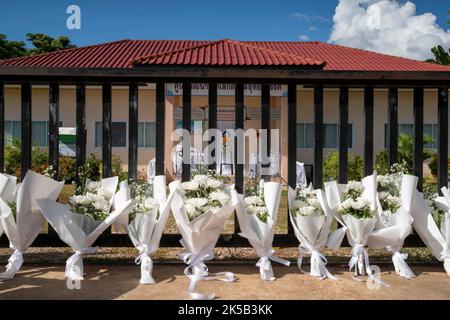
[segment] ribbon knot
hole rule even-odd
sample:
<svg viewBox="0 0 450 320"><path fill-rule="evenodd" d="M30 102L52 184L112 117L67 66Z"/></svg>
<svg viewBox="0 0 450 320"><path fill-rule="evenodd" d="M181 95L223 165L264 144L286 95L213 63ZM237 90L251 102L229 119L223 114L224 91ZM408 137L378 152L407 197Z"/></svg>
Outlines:
<svg viewBox="0 0 450 320"><path fill-rule="evenodd" d="M305 274L309 274L302 269L302 261L305 254L311 254L310 263L311 267L310 274L320 280L327 278L334 280L338 279L330 273L326 267L327 263L327 259L317 250L313 248L309 248L299 245L299 255L297 261L298 266L300 271Z"/></svg>
<svg viewBox="0 0 450 320"><path fill-rule="evenodd" d="M83 280L83 264L82 255L93 254L97 253L99 249L98 247L83 247L83 248L76 250L74 254L67 259L66 263L65 276L70 279L75 280Z"/></svg>
<svg viewBox="0 0 450 320"><path fill-rule="evenodd" d="M395 271L398 275L407 279L410 279L415 277L415 275L410 268L406 262L406 260L408 256L407 254L403 254L398 251L393 251L392 259L394 266Z"/></svg>
<svg viewBox="0 0 450 320"><path fill-rule="evenodd" d="M140 254L135 258L135 262L137 265L141 265L141 277L139 282L142 284L154 284L155 282L154 278L152 276L153 266L153 262L150 256L149 247L145 244L141 244L136 248L138 249Z"/></svg>
<svg viewBox="0 0 450 320"><path fill-rule="evenodd" d="M448 275L450 276L450 257L446 257L444 260L444 267Z"/></svg>
<svg viewBox="0 0 450 320"><path fill-rule="evenodd" d="M372 272L369 262L369 257L366 249L364 244L358 244L353 247L352 252L352 256L349 265L348 263L350 272L355 267L355 276L352 276L353 280L362 281L356 277L362 275L366 272L369 279L377 283L386 287L391 287L382 281L378 278L376 278Z"/></svg>
<svg viewBox="0 0 450 320"><path fill-rule="evenodd" d="M0 278L3 279L10 279L14 278L15 275L22 265L24 261L23 260L23 253L20 251L16 249L13 253L8 260L8 263L6 267L6 271L4 273L0 273Z"/></svg>
<svg viewBox="0 0 450 320"><path fill-rule="evenodd" d="M256 264L256 266L260 268L260 271L261 279L267 281L272 281L276 279L273 274L273 271L272 266L270 261L285 265L286 266L290 266L290 262L284 259L277 257L273 254L276 252L272 249L268 251L267 251L265 255L262 256Z"/></svg>
<svg viewBox="0 0 450 320"><path fill-rule="evenodd" d="M188 265L185 269L184 273L190 280L190 284L188 290L188 292L193 300L211 300L215 298L215 294L201 294L194 291L197 282L201 280L209 281L210 280L217 280L225 282L232 282L236 280L234 273L230 272L224 272L209 274L208 269L204 262L213 259L214 255L209 253L203 254L181 253L180 258L184 263Z"/></svg>

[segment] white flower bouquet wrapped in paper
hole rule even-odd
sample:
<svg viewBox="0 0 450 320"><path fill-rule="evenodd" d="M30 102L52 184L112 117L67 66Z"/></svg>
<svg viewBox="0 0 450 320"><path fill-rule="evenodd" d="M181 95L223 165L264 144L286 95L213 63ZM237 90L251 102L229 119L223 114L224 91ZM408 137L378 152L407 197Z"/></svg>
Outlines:
<svg viewBox="0 0 450 320"><path fill-rule="evenodd" d="M28 171L21 184L17 184L17 178L6 174L0 174L0 206L1 214L0 219L2 228L10 242L10 247L15 250L10 258L5 272L0 274L0 278L7 279L12 279L20 268L23 263L23 254L36 238L39 234L45 221L41 214L36 202L39 199L45 199L56 200L62 190L64 183L56 181L32 171Z"/></svg>
<svg viewBox="0 0 450 320"><path fill-rule="evenodd" d="M418 234L436 258L444 263L444 267L448 275L450 276L450 193L448 188L444 187L441 189L443 196L441 197L437 196L429 203L424 197L422 193L416 192L412 209L412 215L414 219L413 227Z"/></svg>
<svg viewBox="0 0 450 320"><path fill-rule="evenodd" d="M173 182L169 185L171 192L175 190L172 200L171 207L178 227L182 236L181 244L187 252L182 254L180 258L188 265L184 271L185 275L190 279L190 283L188 291L192 299L214 299L215 294L202 294L195 292L195 286L198 280L219 280L227 282L231 282L237 280L232 272L224 272L213 274L209 274L205 262L214 258L213 250L217 242L226 221L234 211L234 205L231 201L228 190L226 190L225 185L211 174L204 175L199 173L193 177L191 181L181 183L178 181Z"/></svg>
<svg viewBox="0 0 450 320"><path fill-rule="evenodd" d="M174 192L170 193L168 198L166 194L166 176L154 176L153 189L148 182L142 183L133 183L129 187L127 182L122 182L118 194L113 204L117 207L121 207L131 198L133 205L127 226L128 233L134 245L139 251L139 255L135 261L141 268L140 284L154 284L155 281L152 275L153 266L153 262L150 255L156 251L159 247L160 240L167 222L169 216L171 203Z"/></svg>
<svg viewBox="0 0 450 320"><path fill-rule="evenodd" d="M290 265L289 261L276 257L272 246L280 201L281 193L281 184L273 182L265 182L261 179L259 189L256 194L244 198L233 189L232 195L237 203L236 208L236 212L241 232L239 235L247 239L254 248L257 254L260 258L256 266L259 266L261 279L267 281L271 281L275 280L270 260L288 266Z"/></svg>
<svg viewBox="0 0 450 320"><path fill-rule="evenodd" d="M307 254L311 255L310 262L311 267L309 273L318 279L322 279L329 278L334 280L336 279L329 271L326 267L327 261L320 251L326 246L331 224L333 221L333 215L327 204L325 193L321 190L312 190L311 186L308 188L299 188L295 190L290 187L288 191L289 215L296 236L300 243L297 263L300 271L306 274L307 272L302 269L302 264L303 256Z"/></svg>
<svg viewBox="0 0 450 320"><path fill-rule="evenodd" d="M412 204L417 185L418 178L414 176L409 175L400 172L377 176L378 205L377 210L378 218L377 229L382 229L388 227L396 226L399 230L396 240L386 247L392 254L392 259L396 273L400 276L409 279L414 278L415 275L406 262L407 255L400 253L406 238L412 231L412 226L413 219L411 215Z"/></svg>
<svg viewBox="0 0 450 320"><path fill-rule="evenodd" d="M83 280L83 262L82 255L96 253L99 247L91 247L97 238L121 216L128 213L132 206L131 200L116 208L111 213L111 209L118 182L118 177L104 178L100 182L87 181L83 193L71 197L69 201L69 205L60 204L53 200L44 199L36 201L44 216L57 233L62 241L69 245L75 252L66 262L65 276L71 280Z"/></svg>
<svg viewBox="0 0 450 320"><path fill-rule="evenodd" d="M330 233L329 242L334 242L333 247L336 247L335 243L340 243L346 233L350 245L352 246L352 256L349 262L349 267L350 271L355 267L355 273L354 280L360 280L357 276L363 276L366 272L370 280L385 286L389 286L373 275L369 262L369 258L366 247L373 248L383 248L397 242L400 231L399 226L392 226L376 230L377 219L376 215L377 203L377 193L376 172L372 175L364 178L361 182L351 181L346 185L338 185L336 181L325 183L325 187L326 195L329 207L334 210L333 214L337 220L343 227Z"/></svg>

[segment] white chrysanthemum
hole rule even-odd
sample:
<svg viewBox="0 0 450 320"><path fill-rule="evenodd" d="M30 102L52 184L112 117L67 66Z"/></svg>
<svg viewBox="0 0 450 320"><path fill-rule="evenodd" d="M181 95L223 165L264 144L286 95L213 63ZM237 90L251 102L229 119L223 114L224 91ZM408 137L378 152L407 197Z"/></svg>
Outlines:
<svg viewBox="0 0 450 320"><path fill-rule="evenodd" d="M183 189L187 191L195 191L199 189L199 182L194 180L193 181L189 181L181 183L182 190Z"/></svg>
<svg viewBox="0 0 450 320"><path fill-rule="evenodd" d="M310 206L306 206L299 208L299 210L298 211L300 215L305 216L309 216L314 214L316 210L315 209L314 207Z"/></svg>
<svg viewBox="0 0 450 320"><path fill-rule="evenodd" d="M291 205L291 209L297 209L302 207L307 206L307 203L303 202L305 201L299 200L295 200L293 201L292 201Z"/></svg>
<svg viewBox="0 0 450 320"><path fill-rule="evenodd" d="M244 201L247 207L248 206L260 206L264 205L264 201L258 196L250 196L245 198Z"/></svg>
<svg viewBox="0 0 450 320"><path fill-rule="evenodd" d="M381 191L383 192L379 192L378 194L378 198L379 196L380 201L385 200L389 195L389 193L387 192Z"/></svg>
<svg viewBox="0 0 450 320"><path fill-rule="evenodd" d="M225 205L229 202L230 198L230 196L224 192L220 191L215 191L210 194L210 198L211 200L215 200L219 201L221 205Z"/></svg>
<svg viewBox="0 0 450 320"><path fill-rule="evenodd" d="M143 202L145 207L149 209L153 208L157 206L157 202L152 198L151 197L147 197Z"/></svg>
<svg viewBox="0 0 450 320"><path fill-rule="evenodd" d="M309 206L313 207L315 209L321 209L321 205L320 201L316 198L312 198L308 199L308 202Z"/></svg>
<svg viewBox="0 0 450 320"><path fill-rule="evenodd" d="M107 199L111 198L113 195L110 191L103 189L99 189L97 193L98 195L103 197Z"/></svg>
<svg viewBox="0 0 450 320"><path fill-rule="evenodd" d="M361 182L351 180L353 181L349 181L346 186L346 191L353 190L359 191L363 191L364 188Z"/></svg>
<svg viewBox="0 0 450 320"><path fill-rule="evenodd" d="M266 207L264 206L251 206L247 207L247 212L252 214L267 213L268 211Z"/></svg>
<svg viewBox="0 0 450 320"><path fill-rule="evenodd" d="M209 179L210 178L206 175L200 174L196 175L195 175L192 180L197 182L202 185L205 185Z"/></svg>
<svg viewBox="0 0 450 320"><path fill-rule="evenodd" d="M206 205L208 202L209 201L205 198L191 198L186 200L186 204L190 205L196 208L202 207Z"/></svg>
<svg viewBox="0 0 450 320"><path fill-rule="evenodd" d="M210 178L206 181L206 184L208 187L216 189L219 188L223 185L222 181L216 179Z"/></svg>

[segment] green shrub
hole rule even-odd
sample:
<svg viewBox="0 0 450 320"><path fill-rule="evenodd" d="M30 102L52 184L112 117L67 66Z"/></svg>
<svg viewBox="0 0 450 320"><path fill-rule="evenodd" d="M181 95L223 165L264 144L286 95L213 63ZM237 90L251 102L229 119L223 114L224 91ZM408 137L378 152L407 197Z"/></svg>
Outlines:
<svg viewBox="0 0 450 320"><path fill-rule="evenodd" d="M323 167L323 173L324 181L330 181L338 179L339 165L339 152L330 152L327 156L324 162ZM363 157L356 155L348 154L347 175L348 180L362 180L364 173L364 166Z"/></svg>
<svg viewBox="0 0 450 320"><path fill-rule="evenodd" d="M5 172L12 175L19 177L21 176L21 139L12 139L10 144L6 144L4 151L4 158ZM32 170L41 174L43 174L48 165L48 157L47 153L42 150L38 145L32 145Z"/></svg>
<svg viewBox="0 0 450 320"><path fill-rule="evenodd" d="M76 159L74 158L69 157L65 156L60 156L59 159L59 180L64 180L66 184L69 184L73 182L76 176L77 167L76 166Z"/></svg>
<svg viewBox="0 0 450 320"><path fill-rule="evenodd" d="M123 165L122 161L120 157L116 155L112 155L112 160L111 158L112 165L112 169L111 167L112 172L112 176L117 176L119 177L119 181L124 181L128 179L128 175L126 171L125 173L123 170Z"/></svg>
<svg viewBox="0 0 450 320"><path fill-rule="evenodd" d="M438 173L438 160L437 153L433 153L431 160L428 164L428 165L433 176L437 177ZM448 157L448 170L450 174L450 157Z"/></svg>

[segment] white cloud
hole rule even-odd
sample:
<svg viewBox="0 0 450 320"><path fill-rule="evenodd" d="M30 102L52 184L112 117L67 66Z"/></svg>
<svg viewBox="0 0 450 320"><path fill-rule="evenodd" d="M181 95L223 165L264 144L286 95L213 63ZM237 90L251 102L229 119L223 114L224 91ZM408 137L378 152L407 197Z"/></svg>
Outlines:
<svg viewBox="0 0 450 320"><path fill-rule="evenodd" d="M316 31L319 29L317 27L311 26L308 28L309 33L310 32Z"/></svg>
<svg viewBox="0 0 450 320"><path fill-rule="evenodd" d="M432 57L430 50L433 46L440 45L450 48L450 30L443 30L436 22L436 16L431 13L417 15L415 4L409 1L402 3L396 0L340 0L333 17L334 25L329 41L337 44L379 52L421 60Z"/></svg>
<svg viewBox="0 0 450 320"><path fill-rule="evenodd" d="M310 39L311 38L307 35L305 34L303 35L299 35L298 38L299 40L304 41L309 41Z"/></svg>
<svg viewBox="0 0 450 320"><path fill-rule="evenodd" d="M325 17L318 15L309 15L302 13L292 13L290 16L291 19L296 19L308 22L309 23L318 21L321 22L327 22L330 20Z"/></svg>

